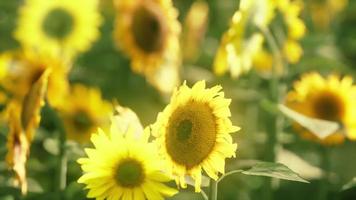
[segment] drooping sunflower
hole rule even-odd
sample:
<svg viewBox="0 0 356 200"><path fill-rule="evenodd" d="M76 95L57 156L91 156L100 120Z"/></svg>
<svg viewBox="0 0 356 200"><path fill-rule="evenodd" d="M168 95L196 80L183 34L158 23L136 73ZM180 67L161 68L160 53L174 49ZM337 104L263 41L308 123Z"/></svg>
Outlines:
<svg viewBox="0 0 356 200"><path fill-rule="evenodd" d="M88 88L82 85L77 84L77 85L72 86L70 94L62 104L58 107L60 114L63 118L63 120L68 139L76 141L82 143L88 142L92 133L96 131L97 127L106 127L109 123L112 112L112 105L108 102L102 99L101 93L98 89L92 88Z"/></svg>
<svg viewBox="0 0 356 200"><path fill-rule="evenodd" d="M161 153L167 162L169 173L174 175L176 182L186 188L185 175L190 175L195 181L195 191L200 192L202 168L212 179L218 179L218 172L224 173L225 158L233 157L238 144L232 143L232 138L230 134L239 130L239 128L233 125L229 118L231 114L229 109L230 99L224 98L224 94L221 90L222 86L217 86L210 88L205 88L205 81L198 81L191 89L184 83L179 89L174 92L169 105L167 105L163 112L159 113L157 120L152 126L153 135L157 138L157 142Z"/></svg>
<svg viewBox="0 0 356 200"><path fill-rule="evenodd" d="M296 130L300 132L302 137L308 139L319 142L323 144L338 144L343 142L346 134L351 139L356 139L356 106L354 102L356 95L356 88L353 84L352 78L347 76L342 78L336 75L329 75L326 79L316 72L303 75L301 79L294 84L294 90L289 92L286 99L286 103L288 106L296 111L309 117L337 122L341 124L342 128L343 129L336 132L322 140L312 133L296 125Z"/></svg>
<svg viewBox="0 0 356 200"><path fill-rule="evenodd" d="M49 0L26 0L24 5L20 8L19 17L14 35L15 37L24 47L31 48L56 56L58 55L71 57L80 52L83 52L89 49L91 45L98 37L100 33L98 28L100 25L102 20L98 10L98 0Z"/></svg>
<svg viewBox="0 0 356 200"><path fill-rule="evenodd" d="M162 92L167 93L172 91L175 86L179 83L178 68L180 64L180 56L179 37L181 28L177 18L178 14L177 10L174 8L171 0L138 0L126 1L116 0L115 3L117 14L115 23L114 38L118 47L124 51L131 60L131 67L134 72L144 75L148 81Z"/></svg>
<svg viewBox="0 0 356 200"><path fill-rule="evenodd" d="M0 63L1 67L5 68L6 72L5 77L0 81L7 92L11 94L13 98L15 98L21 101L29 91L33 85L43 74L46 70L50 69L51 72L48 79L47 98L50 104L55 107L61 102L68 91L68 84L67 75L69 71L67 64L56 58L49 56L46 54L40 54L27 49L28 50L24 50L15 52L7 53L7 56L1 57Z"/></svg>
<svg viewBox="0 0 356 200"><path fill-rule="evenodd" d="M253 59L259 51L261 51L264 39L262 34L258 29L268 26L268 25L273 17L273 12L274 5L272 1L258 0L254 1L250 0L241 0L239 10L233 15L230 27L224 34L223 36L215 58L213 67L215 74L221 75L229 71L234 78L250 71L253 65Z"/></svg>
<svg viewBox="0 0 356 200"><path fill-rule="evenodd" d="M136 137L133 130L128 129L125 133L120 131L114 124L109 134L104 133L100 128L97 134L93 134L91 138L95 148L85 150L89 158L81 158L77 161L80 164L84 174L77 182L86 184L86 188L89 189L88 198L127 200L125 199L146 200L163 200L165 197L174 195L177 191L163 184L171 180L167 175L163 173L164 167L158 155L156 146L152 143L148 143L149 133L147 130L142 137Z"/></svg>
<svg viewBox="0 0 356 200"><path fill-rule="evenodd" d="M6 161L10 169L14 171L16 176L15 184L20 186L23 194L27 193L26 167L25 167L30 150L30 146L33 139L35 131L39 125L40 121L40 113L41 109L44 104L44 100L45 94L47 87L48 77L51 70L47 70L33 85L22 101L18 101L18 99L12 99L7 106L6 111L6 121L9 126L9 130L7 143L7 147L8 151L6 157Z"/></svg>

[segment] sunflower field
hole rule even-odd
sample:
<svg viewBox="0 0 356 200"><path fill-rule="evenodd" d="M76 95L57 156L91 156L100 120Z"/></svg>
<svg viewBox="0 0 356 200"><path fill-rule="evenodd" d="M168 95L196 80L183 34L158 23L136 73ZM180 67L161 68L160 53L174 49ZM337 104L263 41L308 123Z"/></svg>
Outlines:
<svg viewBox="0 0 356 200"><path fill-rule="evenodd" d="M83 200L88 199L111 200L356 200L356 0L0 0L0 200Z"/></svg>

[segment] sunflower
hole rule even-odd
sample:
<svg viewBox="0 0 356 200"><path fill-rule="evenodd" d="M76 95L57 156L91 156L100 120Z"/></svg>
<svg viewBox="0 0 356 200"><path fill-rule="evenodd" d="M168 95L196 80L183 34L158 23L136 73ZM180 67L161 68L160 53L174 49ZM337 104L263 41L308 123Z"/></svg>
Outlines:
<svg viewBox="0 0 356 200"><path fill-rule="evenodd" d="M167 175L162 172L164 169L158 154L156 146L152 143L148 143L149 133L147 130L142 137L135 137L134 131L130 129L123 133L113 125L109 134L104 133L100 128L97 134L91 135L91 140L96 148L85 150L89 158L81 158L77 161L80 164L84 174L77 182L84 183L89 191L87 196L90 198L103 199L133 199L142 200L146 199L151 200L163 200L165 196L172 196L178 191L167 186L163 183L171 180Z"/></svg>
<svg viewBox="0 0 356 200"><path fill-rule="evenodd" d="M353 81L351 77L345 77L341 78L336 75L330 75L326 78L324 78L318 73L315 72L303 75L300 81L295 82L294 86L294 90L289 92L286 99L286 103L288 106L296 111L309 117L332 121L338 122L342 125L343 129L336 132L324 139L320 139L314 134L301 128L300 126L296 126L297 130L300 132L302 137L316 141L325 144L338 144L343 142L345 138L345 133L351 138L356 138L356 107L354 103L354 100L356 96L356 88L352 83Z"/></svg>
<svg viewBox="0 0 356 200"><path fill-rule="evenodd" d="M322 1L316 0L314 0L310 2L310 11L313 22L316 27L320 29L329 29L331 23L338 15L348 4L348 0L326 0Z"/></svg>
<svg viewBox="0 0 356 200"><path fill-rule="evenodd" d="M98 89L90 88L78 84L73 86L70 93L66 99L59 107L59 112L63 118L64 124L68 139L77 141L81 143L88 142L92 133L96 131L97 127L105 127L109 123L112 112L112 105L108 102L102 99L100 91Z"/></svg>
<svg viewBox="0 0 356 200"><path fill-rule="evenodd" d="M180 64L180 56L179 37L181 29L180 25L177 19L178 14L177 10L173 7L171 0L140 0L124 1L116 0L115 3L117 14L115 25L114 36L117 46L125 52L131 59L131 67L134 72L144 75L148 81L162 92L171 92L179 82L178 71L178 67Z"/></svg>
<svg viewBox="0 0 356 200"><path fill-rule="evenodd" d="M284 32L282 31L274 33L275 35L280 36L277 39L280 45L281 53L286 63L294 64L298 63L301 58L303 54L303 50L299 42L304 36L306 32L306 27L303 21L300 16L301 12L303 8L303 2L298 0L294 1L290 0L278 0L274 2L274 8L273 12L277 13L271 23L275 23L279 26L283 27L285 34L280 34ZM257 53L253 59L253 65L257 71L264 76L270 76L272 69L272 63L276 66L278 76L279 75L283 74L283 66L277 62L270 61L273 57L272 53L269 48L265 48L261 51L264 53ZM267 63L262 61L267 58ZM268 44L264 44L264 46L268 46Z"/></svg>
<svg viewBox="0 0 356 200"><path fill-rule="evenodd" d="M157 139L157 143L163 156L167 162L169 173L174 175L177 183L184 188L186 185L184 179L185 175L190 175L195 181L195 191L200 192L202 168L212 178L216 180L219 172L224 173L225 158L235 156L237 145L232 143L232 138L229 133L238 131L239 127L233 126L229 118L231 114L229 109L230 99L225 99L220 85L209 89L205 87L205 81L198 81L191 89L184 83L179 89L174 92L169 105L158 115L156 123L152 125L153 134Z"/></svg>
<svg viewBox="0 0 356 200"><path fill-rule="evenodd" d="M9 167L15 172L16 178L16 184L20 186L23 194L27 193L26 170L25 166L30 150L30 146L34 136L35 131L39 125L40 121L40 112L42 107L44 103L45 92L47 88L47 83L50 70L47 70L33 85L28 93L22 102L15 99L11 101L7 107L6 112L7 117L6 118L7 124L9 124L9 131L7 145L8 151L6 156L6 160Z"/></svg>
<svg viewBox="0 0 356 200"><path fill-rule="evenodd" d="M213 66L214 71L218 76L230 71L232 77L237 77L249 71L252 67L253 59L259 51L261 51L264 39L261 33L256 29L267 27L273 17L273 12L274 4L269 0L259 0L255 1L243 0L240 3L240 9L233 15L230 27L224 34L221 40L221 43L217 51Z"/></svg>
<svg viewBox="0 0 356 200"><path fill-rule="evenodd" d="M74 56L76 53L88 50L93 42L97 39L100 33L98 28L100 25L102 20L97 8L98 6L98 0L43 0L26 0L24 5L20 8L19 17L14 35L17 40L25 47L33 48L42 52L49 52L50 55L59 55L69 57Z"/></svg>
<svg viewBox="0 0 356 200"><path fill-rule="evenodd" d="M43 54L36 53L32 51L28 50L19 51L7 53L7 55L0 58L0 63L1 67L5 68L6 72L5 77L1 81L5 90L10 93L12 97L19 100L23 99L33 85L43 74L49 68L51 72L49 76L48 83L47 98L51 106L58 106L68 91L68 84L67 75L69 71L69 68L66 63L64 63L60 60L50 56Z"/></svg>

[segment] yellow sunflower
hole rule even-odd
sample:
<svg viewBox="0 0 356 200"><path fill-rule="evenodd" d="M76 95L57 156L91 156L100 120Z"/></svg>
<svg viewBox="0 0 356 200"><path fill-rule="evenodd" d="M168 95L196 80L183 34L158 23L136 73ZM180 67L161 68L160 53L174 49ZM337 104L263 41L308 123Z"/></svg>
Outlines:
<svg viewBox="0 0 356 200"><path fill-rule="evenodd" d="M331 75L325 78L316 72L303 75L300 81L295 82L294 86L294 90L289 92L286 99L286 104L291 108L300 113L313 118L339 122L342 125L343 129L336 132L324 139L320 139L315 135L306 130L296 125L297 130L300 132L302 137L316 141L325 144L336 144L343 143L346 134L351 138L356 138L356 106L354 103L356 96L356 88L353 84L353 81L351 77L345 77L341 78L336 75Z"/></svg>
<svg viewBox="0 0 356 200"><path fill-rule="evenodd" d="M50 104L55 107L61 102L68 91L68 84L67 75L69 71L69 67L64 63L60 60L44 54L40 54L29 50L24 50L22 51L8 53L5 57L0 57L0 63L1 67L5 68L6 72L5 77L0 82L2 82L5 89L9 93L15 98L20 100L24 98L29 91L32 86L43 74L49 68L51 72L49 76L48 84L47 97Z"/></svg>
<svg viewBox="0 0 356 200"><path fill-rule="evenodd" d="M347 5L348 4L348 0L326 0L322 1L312 0L310 4L310 11L313 22L316 27L320 29L326 29L330 28L330 24Z"/></svg>
<svg viewBox="0 0 356 200"><path fill-rule="evenodd" d="M16 39L25 47L31 48L57 56L57 55L70 57L76 55L74 54L88 50L93 42L99 37L99 27L102 20L97 8L98 6L98 0L26 0L24 5L20 8L17 28L14 34Z"/></svg>
<svg viewBox="0 0 356 200"><path fill-rule="evenodd" d="M180 25L177 19L178 14L177 10L173 7L171 0L138 0L126 1L116 0L115 3L117 14L115 25L114 36L118 47L124 51L131 59L131 67L134 72L144 75L148 81L162 92L171 92L176 85L179 84L178 67L180 64L180 56L179 37L181 29Z"/></svg>
<svg viewBox="0 0 356 200"><path fill-rule="evenodd" d="M256 55L261 50L264 39L261 33L257 29L267 26L273 17L273 12L274 4L269 0L258 0L254 1L248 0L240 0L240 8L233 16L230 27L223 35L220 46L217 51L213 66L214 71L218 76L230 71L232 77L237 77L249 71L252 67L253 59Z"/></svg>
<svg viewBox="0 0 356 200"><path fill-rule="evenodd" d="M136 137L133 131L122 132L113 125L109 134L104 133L100 128L97 134L92 135L91 140L96 148L85 150L89 158L81 158L77 161L80 164L84 174L77 182L84 183L89 191L87 195L90 198L102 199L131 200L133 199L138 200L163 200L165 197L174 195L177 191L163 184L171 180L168 176L163 173L164 167L158 155L156 146L152 143L148 143L149 133L147 130L142 137Z"/></svg>
<svg viewBox="0 0 356 200"><path fill-rule="evenodd" d="M233 126L229 118L231 114L229 109L230 99L224 98L224 94L221 90L222 86L216 86L212 88L205 88L205 81L198 81L191 89L184 83L179 89L174 92L169 105L158 115L156 123L152 127L153 135L157 138L157 142L161 153L167 162L169 173L174 175L176 182L184 188L186 187L185 179L185 175L190 175L195 181L195 191L200 192L202 168L212 178L216 180L219 172L224 173L225 158L234 156L238 144L232 143L232 138L230 134L239 130L237 126Z"/></svg>
<svg viewBox="0 0 356 200"><path fill-rule="evenodd" d="M304 5L302 1L298 0L294 1L290 0L278 0L274 1L274 5L275 4L273 12L281 14L279 15L276 14L272 22L279 23L278 26L284 26L286 30L285 37L280 37L276 38L280 44L281 53L285 62L293 64L298 63L301 58L303 54L303 50L299 42L304 36L306 32L306 27L300 15ZM264 53L257 53L254 58L253 63L256 70L265 76L270 76L272 69L272 64L276 65L277 74L282 74L284 69L278 62L273 62L273 57L272 53L269 49L265 48L261 51ZM267 63L262 61L267 58ZM281 16L281 21L277 16ZM280 21L284 22L281 25ZM268 44L265 45L268 46Z"/></svg>
<svg viewBox="0 0 356 200"><path fill-rule="evenodd" d="M81 143L88 142L92 133L96 131L97 127L104 127L108 125L110 120L110 117L112 113L112 105L108 102L102 99L100 91L97 89L92 88L88 88L82 85L74 85L70 93L66 99L59 107L59 112L63 118L64 124L68 139L77 141Z"/></svg>

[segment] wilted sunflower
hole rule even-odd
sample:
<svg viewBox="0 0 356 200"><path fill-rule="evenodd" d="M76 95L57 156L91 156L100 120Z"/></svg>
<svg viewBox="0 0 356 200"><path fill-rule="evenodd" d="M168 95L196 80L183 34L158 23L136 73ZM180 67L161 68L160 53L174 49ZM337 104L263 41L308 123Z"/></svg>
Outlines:
<svg viewBox="0 0 356 200"><path fill-rule="evenodd" d="M167 196L172 196L178 191L167 186L163 183L171 180L168 176L163 173L164 168L158 154L156 147L153 143L148 143L149 132L147 130L142 137L136 137L132 129L124 133L122 132L113 125L109 134L104 133L100 128L97 134L92 135L91 139L96 149L84 149L89 157L79 159L78 162L85 174L77 181L80 183L84 183L89 191L87 196L90 198L103 199L109 199L124 200L128 199L143 200L162 200Z"/></svg>
<svg viewBox="0 0 356 200"><path fill-rule="evenodd" d="M96 131L97 127L104 127L109 124L110 118L111 113L112 115L112 105L108 102L102 99L100 91L97 89L92 88L88 88L82 85L74 85L70 93L66 99L59 107L60 114L63 118L64 124L68 139L77 141L81 143L88 142L92 133Z"/></svg>
<svg viewBox="0 0 356 200"><path fill-rule="evenodd" d="M54 58L50 56L43 54L39 54L32 51L26 50L21 51L8 53L7 52L7 56L0 57L0 63L1 67L5 68L6 72L5 77L0 82L2 83L5 90L12 95L12 97L17 99L21 101L29 91L33 85L43 74L49 68L51 72L49 76L48 83L47 98L50 104L55 107L65 98L63 98L68 91L68 84L67 75L69 70L68 66L60 60Z"/></svg>
<svg viewBox="0 0 356 200"><path fill-rule="evenodd" d="M324 78L316 72L303 75L300 81L295 82L294 86L294 90L289 92L287 96L286 103L288 106L296 111L309 117L332 121L340 123L343 129L336 132L322 140L315 135L306 130L296 125L297 130L300 132L302 137L316 141L325 144L337 144L342 143L347 135L351 138L356 138L356 117L355 119L356 111L356 106L354 103L356 96L356 87L352 84L353 81L351 77L345 77L341 78L335 75L331 75L326 78Z"/></svg>
<svg viewBox="0 0 356 200"><path fill-rule="evenodd" d="M46 52L52 55L68 56L70 57L75 55L76 53L88 50L93 42L98 38L99 34L98 28L101 23L101 17L98 11L98 0L30 0L26 0L24 5L20 8L19 15L15 37L23 46Z"/></svg>
<svg viewBox="0 0 356 200"><path fill-rule="evenodd" d="M178 67L180 63L180 59L179 36L181 27L177 19L178 14L177 10L173 7L171 0L136 0L126 1L116 0L115 3L117 11L117 15L115 25L114 37L118 47L122 49L131 59L131 67L134 72L144 75L148 81L162 92L171 92L179 82L178 71Z"/></svg>
<svg viewBox="0 0 356 200"><path fill-rule="evenodd" d="M231 114L229 109L230 99L226 99L221 91L222 87L218 86L209 89L205 87L205 81L198 81L191 89L184 83L179 89L174 92L169 105L158 115L156 123L152 127L153 133L157 140L161 152L170 167L168 168L169 172L175 176L177 183L186 188L185 179L185 175L190 175L195 181L195 191L200 192L202 168L212 178L216 180L219 172L224 173L225 163L224 159L230 157L235 156L237 145L233 143L230 133L238 131L239 127L233 126L229 118Z"/></svg>
<svg viewBox="0 0 356 200"><path fill-rule="evenodd" d="M221 40L220 48L218 48L213 67L216 74L221 75L229 71L233 77L237 77L249 71L252 67L253 58L261 51L264 39L262 33L257 29L267 27L273 17L273 12L274 4L269 0L258 0L254 1L248 0L240 0L240 8L233 16L230 27L224 34Z"/></svg>
<svg viewBox="0 0 356 200"><path fill-rule="evenodd" d="M6 156L6 160L9 167L11 169L15 172L16 176L17 185L21 187L22 194L27 192L26 169L25 165L30 151L30 146L33 139L35 131L39 125L40 121L40 113L41 109L44 104L44 100L45 94L47 87L48 77L51 70L46 70L40 78L33 85L22 101L18 101L17 99L13 99L9 104L6 109L6 121L9 126L9 130L7 143L7 147L8 151Z"/></svg>

